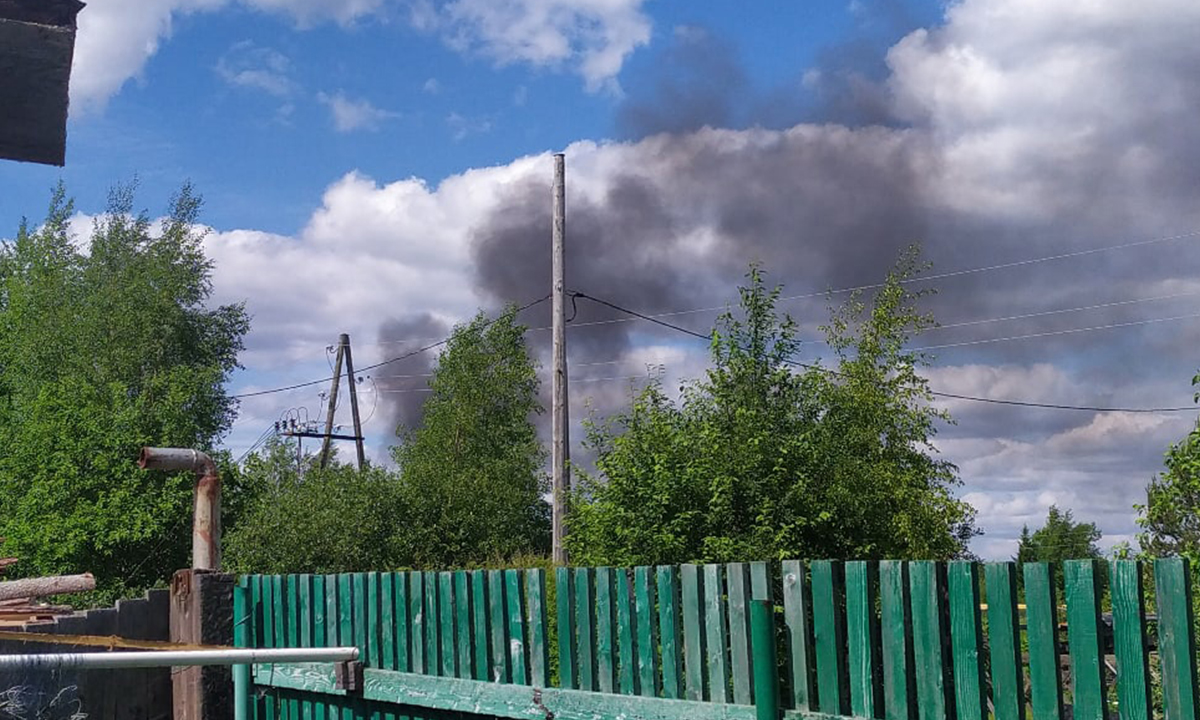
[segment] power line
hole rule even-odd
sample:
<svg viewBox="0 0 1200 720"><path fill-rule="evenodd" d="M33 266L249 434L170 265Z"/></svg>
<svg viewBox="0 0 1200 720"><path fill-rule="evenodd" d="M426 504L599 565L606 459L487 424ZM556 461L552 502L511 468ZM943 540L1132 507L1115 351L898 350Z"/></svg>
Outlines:
<svg viewBox="0 0 1200 720"><path fill-rule="evenodd" d="M1002 342L1041 338L1120 328L1191 319L1200 318L1200 313L1124 322L1078 328L1074 328L994 338L989 338L925 346L912 349L916 351L922 351L972 346Z"/></svg>
<svg viewBox="0 0 1200 720"><path fill-rule="evenodd" d="M1100 303L1091 305L1041 311L1029 313L945 324L940 324L929 329L930 331L987 324L991 323L1035 318L1054 315L1132 305L1147 302L1152 302L1200 295L1200 291L1191 291L1144 298L1138 298Z"/></svg>
<svg viewBox="0 0 1200 720"><path fill-rule="evenodd" d="M357 375L367 371L407 359L444 345L448 343L451 338L447 337L404 354L374 364L359 368L355 374ZM265 390L248 392L231 395L230 399L240 399L284 392L329 382L334 378L330 377ZM516 309L513 314L522 312L550 299L550 294ZM486 322L481 328L486 328L498 321L503 315Z"/></svg>
<svg viewBox="0 0 1200 720"><path fill-rule="evenodd" d="M983 266L956 270L905 279L899 282L906 284L952 278L1026 266L1047 262L1076 258L1116 250L1127 249L1193 238L1200 237L1200 230L1195 230L1190 232L1115 245L1093 248ZM822 291L779 297L780 302L815 298L835 294L841 294L883 287L885 283L872 283ZM651 317L661 318L726 310L729 305L677 310L650 314ZM628 318L615 318L581 323L572 323L572 327L585 327L630 322L635 320ZM550 329L548 326L531 329L537 331Z"/></svg>
<svg viewBox="0 0 1200 720"><path fill-rule="evenodd" d="M1097 412L1115 412L1157 414L1181 412L1196 412L1198 407L1182 407L1136 408L1091 406L1045 403L1001 399L943 392L930 389L928 394L937 397L981 403L1043 409ZM593 301L617 311L625 313L637 318L710 342L712 337L662 320L583 293L576 292L576 297ZM822 372L837 376L842 375L834 370L816 365L794 361L787 361L788 365Z"/></svg>

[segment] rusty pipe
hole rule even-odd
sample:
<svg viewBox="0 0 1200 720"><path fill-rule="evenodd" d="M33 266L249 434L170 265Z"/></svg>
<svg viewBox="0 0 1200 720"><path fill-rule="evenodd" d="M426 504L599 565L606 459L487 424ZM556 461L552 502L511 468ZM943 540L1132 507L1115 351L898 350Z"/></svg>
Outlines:
<svg viewBox="0 0 1200 720"><path fill-rule="evenodd" d="M143 447L138 462L139 467L149 470L178 471L189 471L195 473L193 530L192 535L192 569L219 570L220 564L221 509L221 491L220 480L215 463L206 453L191 449Z"/></svg>

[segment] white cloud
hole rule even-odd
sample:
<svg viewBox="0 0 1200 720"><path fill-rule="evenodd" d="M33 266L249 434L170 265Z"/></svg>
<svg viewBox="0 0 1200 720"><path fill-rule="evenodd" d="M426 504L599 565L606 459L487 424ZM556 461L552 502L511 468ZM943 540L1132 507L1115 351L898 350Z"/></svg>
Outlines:
<svg viewBox="0 0 1200 720"><path fill-rule="evenodd" d="M331 95L324 93L319 93L317 97L318 101L327 106L331 112L335 127L340 132L350 132L358 130L378 130L383 121L400 116L396 113L378 108L365 99L349 99L343 92L339 91Z"/></svg>
<svg viewBox="0 0 1200 720"><path fill-rule="evenodd" d="M472 135L484 134L492 130L492 121L485 117L469 117L456 112L451 112L446 118L446 123L450 130L454 141L460 141Z"/></svg>
<svg viewBox="0 0 1200 720"><path fill-rule="evenodd" d="M243 41L234 45L217 61L216 72L224 81L236 87L262 91L277 97L285 97L293 93L298 87L290 76L291 66L290 60L282 54L270 48L257 46L252 41Z"/></svg>
<svg viewBox="0 0 1200 720"><path fill-rule="evenodd" d="M420 29L437 30L455 50L481 54L502 66L521 62L537 67L570 68L582 76L589 91L618 90L617 77L627 56L650 41L651 21L642 10L643 0L456 0L436 6L426 0L412 5L411 22Z"/></svg>

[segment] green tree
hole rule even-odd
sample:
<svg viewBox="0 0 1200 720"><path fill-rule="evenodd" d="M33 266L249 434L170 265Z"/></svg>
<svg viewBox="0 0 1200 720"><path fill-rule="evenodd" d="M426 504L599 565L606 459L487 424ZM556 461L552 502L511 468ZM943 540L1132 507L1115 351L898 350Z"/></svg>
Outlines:
<svg viewBox="0 0 1200 720"><path fill-rule="evenodd" d="M1062 510L1053 505L1049 508L1045 524L1031 533L1028 525L1023 527L1015 560L1020 563L1031 562L1051 562L1057 564L1070 559L1099 559L1103 556L1097 544L1103 535L1094 523L1075 522L1071 510Z"/></svg>
<svg viewBox="0 0 1200 720"><path fill-rule="evenodd" d="M1154 477L1148 485L1146 504L1134 506L1139 515L1138 522L1143 531L1138 538L1144 553L1152 557L1181 556L1188 558L1194 568L1200 568L1200 469L1200 420L1180 442L1171 445L1166 454L1164 472ZM1191 380L1194 387L1200 385L1200 374Z"/></svg>
<svg viewBox="0 0 1200 720"><path fill-rule="evenodd" d="M402 442L392 450L399 469L401 492L407 514L402 527L404 554L416 567L454 567L547 550L549 541L549 508L543 497L548 487L543 468L545 456L531 419L542 410L537 397L539 381L524 339L525 327L516 322L512 310L490 322L480 313L470 322L456 327L432 373L421 427L401 430Z"/></svg>
<svg viewBox="0 0 1200 720"><path fill-rule="evenodd" d="M975 530L973 509L952 495L958 480L954 466L935 457L930 441L946 415L930 407L926 382L917 372L925 357L904 348L910 337L933 323L915 307L921 295L906 288L918 271L915 248L905 255L868 307L858 293L835 312L824 333L838 360L834 368L795 362L800 346L794 321L775 310L781 288L768 289L758 268L750 270L748 285L740 290L740 313L728 312L719 319L711 344L712 367L704 379L683 386L679 403L672 402L659 383L651 380L624 414L588 421L587 442L597 455L595 474L580 473L580 485L572 500L568 539L573 561L586 564L648 564L700 561L713 562L791 557L942 558L961 556Z"/></svg>
<svg viewBox="0 0 1200 720"><path fill-rule="evenodd" d="M398 568L405 564L397 530L407 519L395 474L371 465L362 470L334 459L322 470L311 455L297 462L295 443L273 440L265 448L250 456L238 472L244 485L258 489L242 521L225 536L226 567L239 572L278 573L319 573L356 572Z"/></svg>
<svg viewBox="0 0 1200 720"><path fill-rule="evenodd" d="M107 213L94 222L90 238L80 243L69 231L74 207L59 186L44 224L35 230L23 222L16 237L0 254L0 534L7 538L6 552L22 557L21 570L29 574L90 571L97 575L99 595L105 598L160 582L188 562L192 477L167 477L138 470L134 461L142 444L212 449L231 424L236 404L224 391L224 382L235 368L249 320L241 305L210 307L212 263L205 257L196 223L202 201L186 185L176 196L160 229L144 213L134 214L132 185L113 190Z"/></svg>

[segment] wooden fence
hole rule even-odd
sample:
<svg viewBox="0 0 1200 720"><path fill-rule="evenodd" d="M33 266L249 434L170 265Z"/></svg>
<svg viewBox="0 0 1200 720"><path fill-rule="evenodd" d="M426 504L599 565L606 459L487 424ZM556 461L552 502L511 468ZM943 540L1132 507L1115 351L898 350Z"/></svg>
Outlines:
<svg viewBox="0 0 1200 720"><path fill-rule="evenodd" d="M235 636L239 644L258 647L357 645L365 669L358 690L340 689L335 668L327 665L262 665L243 671L239 681L252 691L237 710L242 717L276 720L479 717L598 720L605 718L714 719L858 717L892 720L1101 720L1112 716L1127 720L1198 720L1196 658L1189 567L1179 558L1150 563L1069 561L1059 570L1047 564L822 561L638 568L558 568L549 584L543 570L242 576L235 594Z"/></svg>

